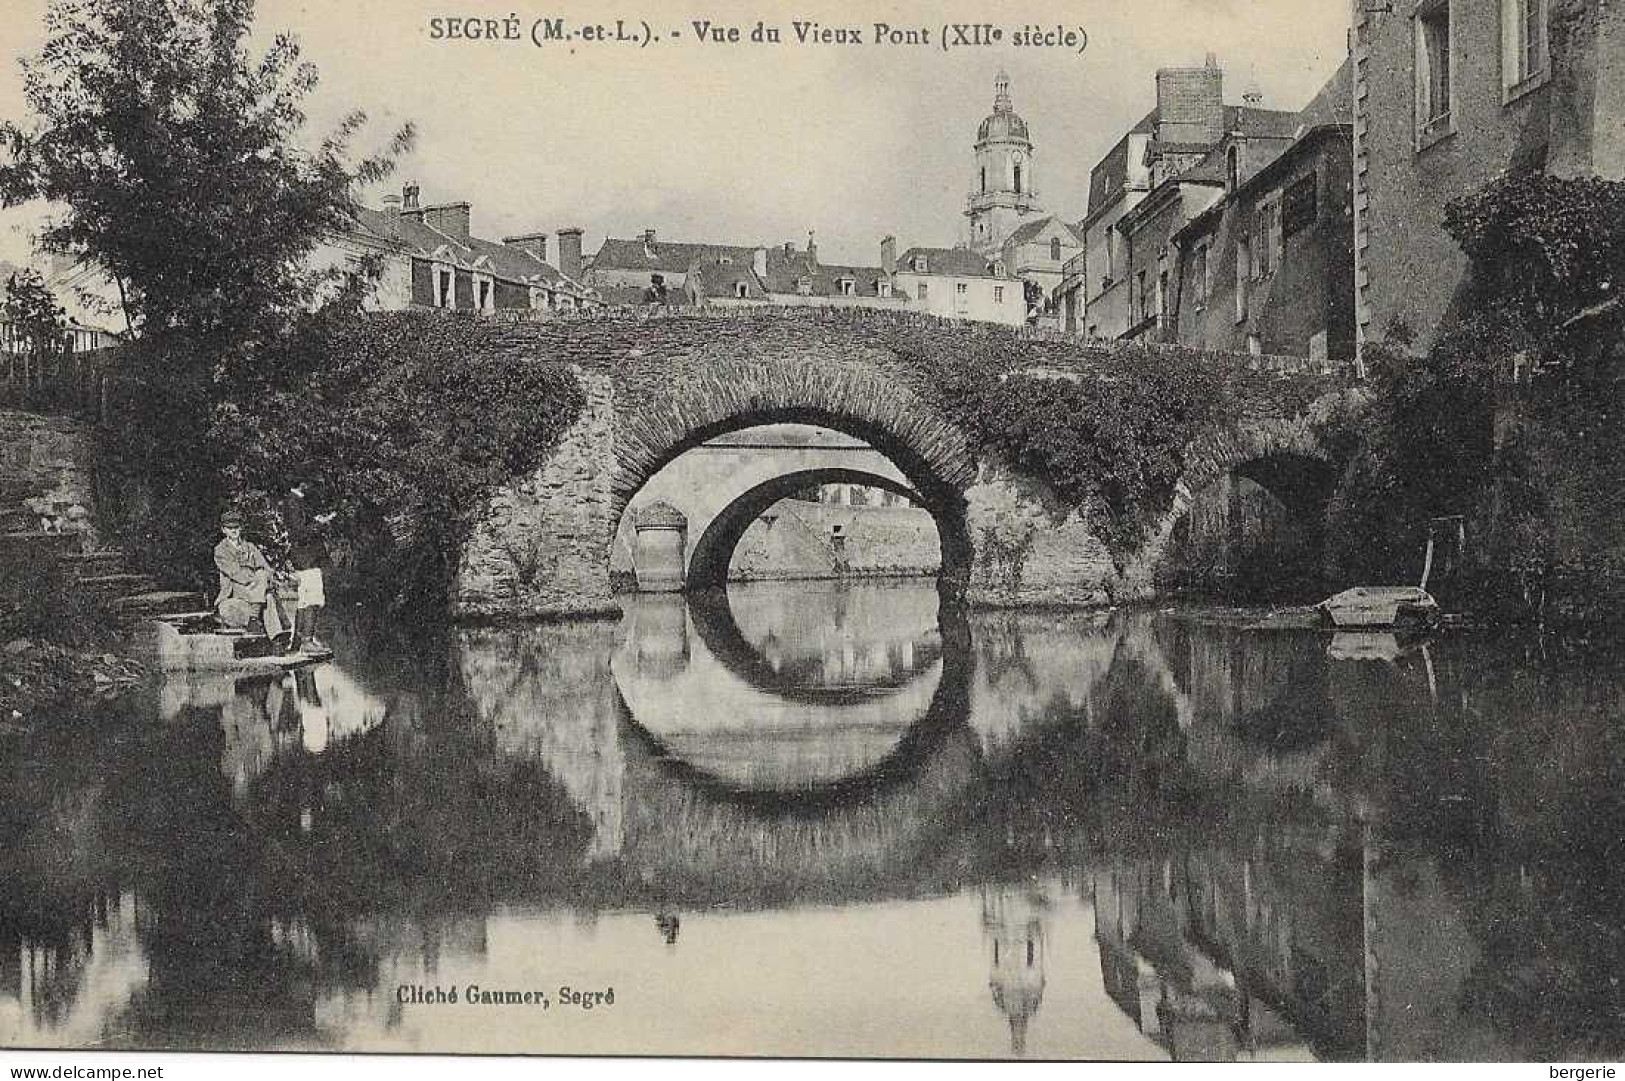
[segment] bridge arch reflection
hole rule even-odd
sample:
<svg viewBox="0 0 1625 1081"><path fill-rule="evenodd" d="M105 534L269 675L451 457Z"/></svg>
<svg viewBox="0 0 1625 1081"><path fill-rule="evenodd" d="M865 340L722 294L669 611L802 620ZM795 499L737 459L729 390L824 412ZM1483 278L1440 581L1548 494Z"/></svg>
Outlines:
<svg viewBox="0 0 1625 1081"><path fill-rule="evenodd" d="M922 588L905 594L869 586L798 590L795 606L746 589L689 599L641 597L629 610L625 637L609 661L618 699L635 728L649 737L651 753L663 759L683 762L735 791L801 793L867 774L908 742L912 728L945 709L944 693L963 699L970 634L962 616L939 625L935 593Z"/></svg>

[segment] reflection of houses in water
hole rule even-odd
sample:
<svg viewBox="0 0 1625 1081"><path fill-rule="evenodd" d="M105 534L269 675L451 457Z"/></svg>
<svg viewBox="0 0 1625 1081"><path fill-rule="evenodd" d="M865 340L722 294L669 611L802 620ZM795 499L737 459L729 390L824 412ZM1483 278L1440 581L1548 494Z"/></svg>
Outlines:
<svg viewBox="0 0 1625 1081"><path fill-rule="evenodd" d="M29 1032L62 1034L68 1042L91 1043L99 1037L101 1016L125 1000L146 979L146 969L136 938L137 903L134 893L106 894L73 897L72 919L47 926L19 926L14 913L0 919L0 1037L11 1034L15 1038ZM12 1041L0 1038L0 1047Z"/></svg>
<svg viewBox="0 0 1625 1081"><path fill-rule="evenodd" d="M1045 921L1050 904L1048 898L1036 884L1010 885L985 886L982 891L982 927L988 953L990 990L994 1004L1008 1020L1012 1053L1019 1057L1025 1054L1029 1024L1041 1005L1045 988Z"/></svg>
<svg viewBox="0 0 1625 1081"><path fill-rule="evenodd" d="M1094 873L1096 928L1104 983L1110 997L1142 1030L1170 1049L1176 1059L1297 1058L1308 1052L1297 1031L1321 1054L1341 1058L1356 1057L1363 1047L1364 989L1361 912L1357 878L1314 859L1258 860L1207 849L1169 858L1120 863Z"/></svg>
<svg viewBox="0 0 1625 1081"><path fill-rule="evenodd" d="M618 731L615 684L607 669L618 635L614 625L578 624L535 629L480 629L461 632L456 657L463 685L482 722L488 726L498 755L538 761L569 794L573 804L591 819L594 831L588 854L592 860L618 855L623 845L622 787L626 765ZM644 677L659 683L687 668L687 629L681 597L639 596L654 603L639 606L637 621L628 626L628 660Z"/></svg>

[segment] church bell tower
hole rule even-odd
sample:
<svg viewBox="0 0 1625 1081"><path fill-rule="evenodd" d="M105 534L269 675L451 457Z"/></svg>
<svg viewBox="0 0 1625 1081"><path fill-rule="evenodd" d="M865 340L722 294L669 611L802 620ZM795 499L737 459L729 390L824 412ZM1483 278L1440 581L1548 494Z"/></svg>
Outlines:
<svg viewBox="0 0 1625 1081"><path fill-rule="evenodd" d="M970 248L990 260L998 255L1006 238L1030 217L1043 211L1037 197L1032 145L1026 121L1013 110L1008 74L1001 70L996 77L993 112L981 122L975 144L976 169L965 213L970 219Z"/></svg>

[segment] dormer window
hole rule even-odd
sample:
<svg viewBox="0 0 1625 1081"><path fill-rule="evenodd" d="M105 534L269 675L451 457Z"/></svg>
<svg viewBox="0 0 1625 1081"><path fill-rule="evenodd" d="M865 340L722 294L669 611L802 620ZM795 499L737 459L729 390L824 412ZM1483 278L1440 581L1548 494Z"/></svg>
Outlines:
<svg viewBox="0 0 1625 1081"><path fill-rule="evenodd" d="M475 310L485 313L495 312L495 295L494 280L491 276L482 274L473 274L472 279L473 298Z"/></svg>
<svg viewBox="0 0 1625 1081"><path fill-rule="evenodd" d="M748 287L747 283L743 281L735 282L735 294L737 299L748 299Z"/></svg>
<svg viewBox="0 0 1625 1081"><path fill-rule="evenodd" d="M922 255L917 255L912 259L913 270L917 273L928 273L928 261L926 257Z"/></svg>
<svg viewBox="0 0 1625 1081"><path fill-rule="evenodd" d="M877 283L878 291L878 295L883 298L889 298L892 294L892 289L890 281L886 280L882 280Z"/></svg>
<svg viewBox="0 0 1625 1081"><path fill-rule="evenodd" d="M838 282L840 295L845 296L851 296L855 295L855 283L854 279L843 277Z"/></svg>
<svg viewBox="0 0 1625 1081"><path fill-rule="evenodd" d="M992 270L995 277L1006 277L1006 265L1002 259L994 261L992 265Z"/></svg>
<svg viewBox="0 0 1625 1081"><path fill-rule="evenodd" d="M433 291L432 301L435 308L455 308L455 272L451 267L438 264L434 266L432 275Z"/></svg>
<svg viewBox="0 0 1625 1081"><path fill-rule="evenodd" d="M812 282L810 277L802 276L797 279L796 285L797 295L810 296L812 293Z"/></svg>

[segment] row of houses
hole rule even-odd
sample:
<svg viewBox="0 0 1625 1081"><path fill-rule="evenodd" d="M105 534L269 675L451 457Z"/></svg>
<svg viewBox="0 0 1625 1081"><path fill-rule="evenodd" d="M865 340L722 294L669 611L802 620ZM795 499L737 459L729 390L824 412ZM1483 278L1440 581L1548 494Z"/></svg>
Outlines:
<svg viewBox="0 0 1625 1081"><path fill-rule="evenodd" d="M1307 106L1295 112L1265 109L1255 94L1234 105L1224 102L1224 74L1211 55L1203 67L1162 69L1156 75L1157 105L1092 168L1083 250L1065 265L1057 305L1064 328L1103 339L1143 338L1226 351L1244 351L1337 360L1352 357L1351 65L1346 63Z"/></svg>
<svg viewBox="0 0 1625 1081"><path fill-rule="evenodd" d="M1218 64L1157 72L1155 108L1092 169L1081 251L1067 262L1054 306L1065 329L1102 338L1148 338L1219 350L1260 352L1357 363L1365 345L1403 329L1404 339L1424 349L1456 314L1468 273L1466 258L1442 227L1447 202L1510 170L1543 170L1562 176L1625 178L1625 10L1607 0L1398 0L1380 5L1353 0L1348 60L1314 99L1296 113L1264 109L1255 95L1227 105Z"/></svg>
<svg viewBox="0 0 1625 1081"><path fill-rule="evenodd" d="M667 304L739 307L770 305L854 307L918 311L953 318L965 318L1021 325L1028 317L1022 281L1010 274L999 260L990 261L965 248L912 247L899 254L895 237L882 238L876 265L831 264L821 259L813 236L799 250L792 241L773 247L661 241L653 228L634 238L607 238L584 272L587 279L607 302L644 303L657 299Z"/></svg>
<svg viewBox="0 0 1625 1081"><path fill-rule="evenodd" d="M547 313L615 304L816 305L886 308L1018 325L1038 320L1101 339L1144 338L1210 349L1300 356L1335 363L1355 360L1364 344L1402 326L1423 347L1453 311L1467 270L1464 258L1442 228L1444 204L1510 168L1616 178L1625 172L1625 8L1600 0L1352 0L1349 57L1329 82L1300 110L1269 110L1255 93L1228 104L1218 61L1156 72L1154 107L1090 170L1086 214L1074 223L1045 211L1036 184L1036 147L1001 71L991 112L977 129L972 187L965 200L968 238L956 247L907 247L885 236L872 266L824 263L811 235L805 246L663 241L653 228L631 238L606 237L595 254L584 257L580 228L559 229L554 253L544 232L487 239L474 235L468 202L421 205L416 184L356 215L350 229L324 243L313 261L322 268L380 268L372 306ZM76 315L75 342L102 344L116 332ZM85 293L81 267L71 286Z"/></svg>

